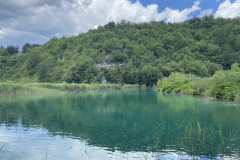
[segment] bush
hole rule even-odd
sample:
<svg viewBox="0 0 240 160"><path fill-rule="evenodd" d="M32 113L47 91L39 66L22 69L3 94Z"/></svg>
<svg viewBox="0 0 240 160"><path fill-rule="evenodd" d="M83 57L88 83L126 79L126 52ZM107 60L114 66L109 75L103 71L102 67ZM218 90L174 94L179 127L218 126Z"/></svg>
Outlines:
<svg viewBox="0 0 240 160"><path fill-rule="evenodd" d="M215 86L210 89L210 94L213 98L214 97L218 99L221 99L229 101L234 101L235 99L235 95L234 93L235 87L234 83L230 82L226 82Z"/></svg>
<svg viewBox="0 0 240 160"><path fill-rule="evenodd" d="M198 95L202 94L205 90L206 87L203 84L203 79L194 75L190 74L177 73L173 73L168 77L158 81L157 86L158 89L162 92L172 93L176 93L191 94ZM199 85L200 84L202 85Z"/></svg>
<svg viewBox="0 0 240 160"><path fill-rule="evenodd" d="M161 91L161 92L174 93L179 93L197 95L207 95L219 99L230 101L240 102L240 68L238 63L234 63L231 67L231 70L223 71L218 71L210 78L201 78L191 74L176 73L172 73L169 77L159 80L157 84L157 89Z"/></svg>

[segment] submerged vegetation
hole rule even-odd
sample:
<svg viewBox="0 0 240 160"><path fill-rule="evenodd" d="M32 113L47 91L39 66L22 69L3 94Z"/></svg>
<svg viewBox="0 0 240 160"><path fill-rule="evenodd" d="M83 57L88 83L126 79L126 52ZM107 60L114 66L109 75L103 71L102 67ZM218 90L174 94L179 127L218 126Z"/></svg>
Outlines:
<svg viewBox="0 0 240 160"><path fill-rule="evenodd" d="M218 71L211 77L202 78L195 75L179 73L172 73L169 77L165 78L162 79L158 81L157 87L160 91L170 93L176 93L189 94L205 96L213 97L219 99L230 101L240 102L240 71L239 64L235 63L231 66L231 70L224 70Z"/></svg>

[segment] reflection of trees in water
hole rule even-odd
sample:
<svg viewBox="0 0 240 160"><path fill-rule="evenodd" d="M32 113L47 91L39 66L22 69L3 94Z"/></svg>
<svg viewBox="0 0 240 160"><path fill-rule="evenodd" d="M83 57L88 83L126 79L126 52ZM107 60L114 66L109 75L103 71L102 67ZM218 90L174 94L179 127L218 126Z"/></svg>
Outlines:
<svg viewBox="0 0 240 160"><path fill-rule="evenodd" d="M54 135L64 135L86 140L89 145L104 147L112 151L119 150L123 152L138 151L147 151L156 153L161 152L167 149L174 149L180 153L185 152L193 156L202 155L216 157L217 154L230 155L235 153L239 155L239 147L237 145L239 134L230 128L238 128L234 126L227 128L225 123L222 128L216 123L210 124L213 112L208 113L203 111L199 108L190 108L185 106L193 105L197 105L196 98L190 97L181 102L179 97L172 95L145 94L142 90L137 95L132 90L123 95L121 91L92 91L90 92L81 92L81 94L69 94L52 96L34 97L23 99L17 98L10 101L0 102L0 122L11 125L16 124L20 118L22 123L26 127L31 127L34 125L41 125ZM178 105L175 113L173 105ZM201 119L202 123L196 121L197 118ZM225 121L224 117L217 122ZM218 112L225 109L221 109L215 111ZM197 116L194 115L197 111Z"/></svg>

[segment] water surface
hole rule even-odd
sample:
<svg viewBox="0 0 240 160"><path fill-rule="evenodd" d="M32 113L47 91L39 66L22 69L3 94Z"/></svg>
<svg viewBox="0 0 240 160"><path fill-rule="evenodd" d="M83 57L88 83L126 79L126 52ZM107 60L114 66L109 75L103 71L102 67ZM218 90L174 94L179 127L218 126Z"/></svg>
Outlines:
<svg viewBox="0 0 240 160"><path fill-rule="evenodd" d="M22 96L0 96L0 146L5 145L0 152L0 159L13 160L24 160L29 159L33 160L46 159L70 160L81 159L190 159L198 157L200 159L236 159L240 158L240 147L239 143L240 133L240 105L214 100L210 100L192 96L164 94L151 90L110 90L106 91L89 91L54 95ZM223 137L220 136L219 131L222 131Z"/></svg>

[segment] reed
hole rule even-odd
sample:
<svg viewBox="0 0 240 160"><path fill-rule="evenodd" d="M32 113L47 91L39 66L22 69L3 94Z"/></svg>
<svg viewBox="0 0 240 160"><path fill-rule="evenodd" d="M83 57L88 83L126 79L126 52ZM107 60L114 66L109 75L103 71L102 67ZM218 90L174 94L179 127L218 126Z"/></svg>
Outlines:
<svg viewBox="0 0 240 160"><path fill-rule="evenodd" d="M115 89L136 89L142 87L138 85L131 85L111 84L79 84L59 83L22 83L4 82L0 82L0 94L19 94L46 93L68 92L80 91L89 90L96 90Z"/></svg>
<svg viewBox="0 0 240 160"><path fill-rule="evenodd" d="M158 118L155 118L152 124L152 131L149 136L145 137L146 141L146 147L152 151L152 157L157 158L155 159L160 159L162 153L160 152L163 151L164 153L164 149L168 149L168 146L163 142L166 140L166 136L171 136L171 140L169 140L168 145L173 143L174 148L177 152L179 160L183 154L184 157L187 153L189 159L195 159L193 160L202 159L214 159L219 158L219 156L223 157L235 153L239 153L240 150L238 140L237 131L232 130L229 132L223 132L222 126L218 126L220 127L215 130L212 124L208 125L205 123L197 121L188 121L187 123L184 121L176 123L177 128L176 132L169 134L166 129L166 122ZM124 145L128 146L128 141L131 136L130 134L136 135L136 132L139 131L138 126L135 122L133 125L133 129L127 125L127 121L124 119L122 119L120 124L121 128L121 135ZM148 155L143 153L144 159L149 159ZM133 133L128 130L129 129L134 131Z"/></svg>
<svg viewBox="0 0 240 160"><path fill-rule="evenodd" d="M0 151L3 149L6 144L4 144L0 147Z"/></svg>
<svg viewBox="0 0 240 160"><path fill-rule="evenodd" d="M196 151L195 143L196 145L194 137L195 135L196 128L194 127L190 124L188 124L185 128L185 132L184 136L186 141L185 141L188 147L190 147L190 153L193 155L195 155L195 149Z"/></svg>
<svg viewBox="0 0 240 160"><path fill-rule="evenodd" d="M236 131L232 130L231 130L229 134L229 138L227 139L228 143L229 144L227 148L228 148L228 154L231 155L232 149L235 147L237 138L236 139L237 129Z"/></svg>
<svg viewBox="0 0 240 160"><path fill-rule="evenodd" d="M222 157L224 154L224 138L222 130L222 126L219 126L219 128L217 132L219 135L221 143L221 147Z"/></svg>
<svg viewBox="0 0 240 160"><path fill-rule="evenodd" d="M177 146L178 154L179 155L180 155L180 151L183 145L183 140L181 132L182 129L184 124L184 119L180 124L176 123L177 129L178 130L177 134L177 138L175 142L176 146Z"/></svg>
<svg viewBox="0 0 240 160"><path fill-rule="evenodd" d="M214 130L212 126L212 123L209 127L209 151L211 156L213 152L214 135Z"/></svg>
<svg viewBox="0 0 240 160"><path fill-rule="evenodd" d="M197 120L197 130L198 142L200 143L200 147L203 152L205 153L205 140L206 130L207 130L205 126L201 127L201 122L200 124Z"/></svg>

